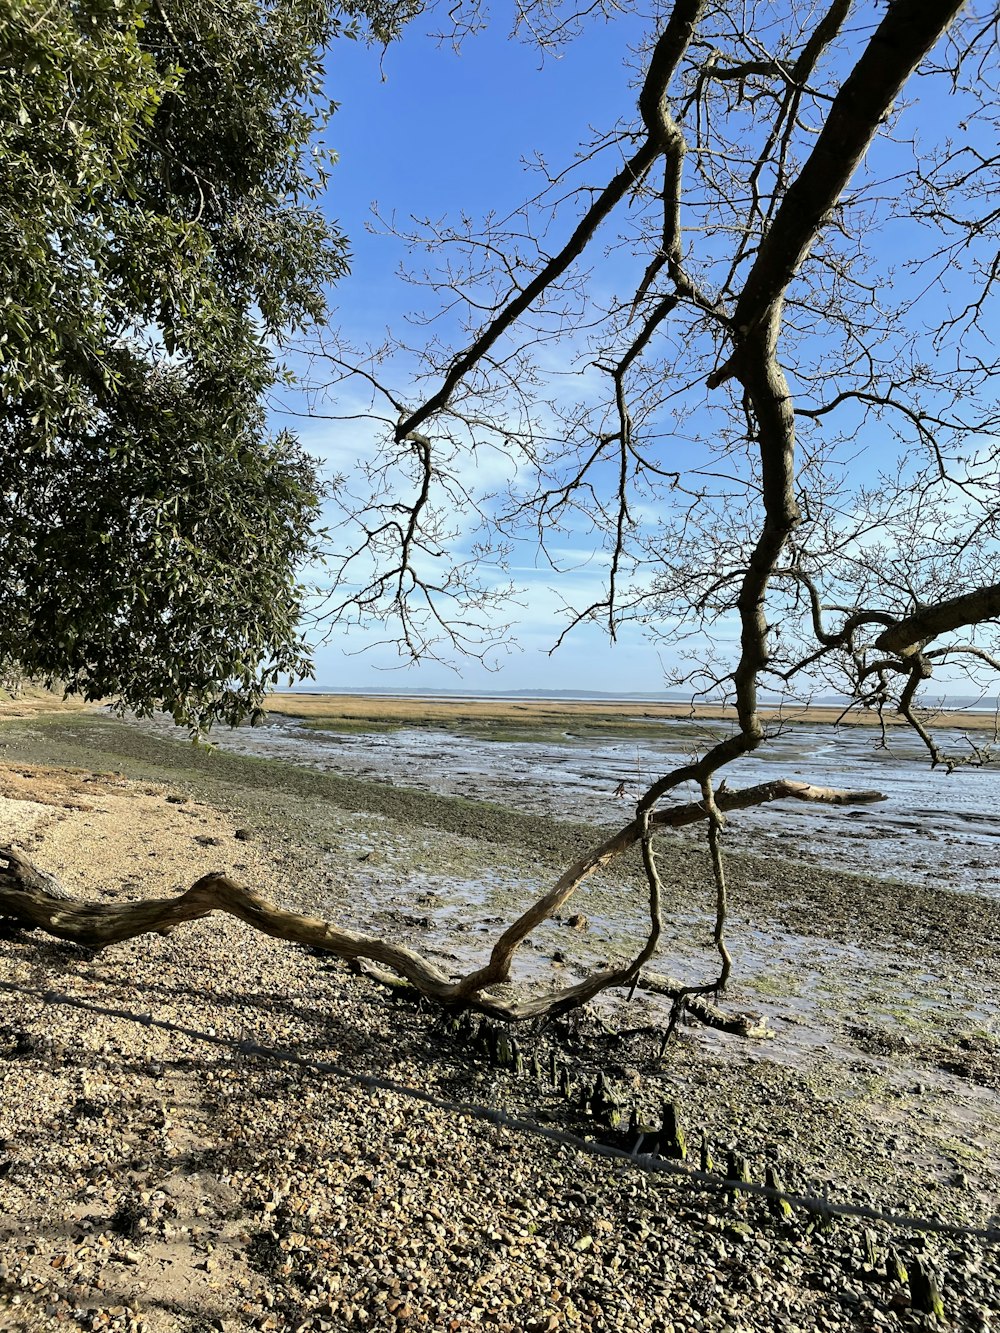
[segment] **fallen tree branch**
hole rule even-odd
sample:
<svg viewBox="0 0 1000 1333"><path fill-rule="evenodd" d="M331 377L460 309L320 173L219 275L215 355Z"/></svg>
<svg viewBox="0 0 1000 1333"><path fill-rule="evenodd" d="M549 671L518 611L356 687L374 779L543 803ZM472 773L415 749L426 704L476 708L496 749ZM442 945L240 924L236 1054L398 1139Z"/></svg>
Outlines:
<svg viewBox="0 0 1000 1333"><path fill-rule="evenodd" d="M641 819L637 818L571 865L549 892L535 902L498 940L485 967L469 975L460 985L459 996L473 995L478 988L497 984L508 979L513 958L518 947L533 929L562 908L585 878L609 864L637 843L641 837ZM719 791L716 795L716 808L726 813L789 798L824 804L868 804L885 800L884 794L874 791L843 791L787 779L776 779L750 788ZM703 800L658 810L650 817L653 828L679 828L705 820L708 814Z"/></svg>
<svg viewBox="0 0 1000 1333"><path fill-rule="evenodd" d="M725 1032L746 1037L761 1039L774 1037L774 1033L753 1016L745 1014L729 1014L707 1000L703 994L693 993L691 987L675 979L663 974L645 971L639 979L638 987L644 991L674 1000L686 1012L703 1024Z"/></svg>
<svg viewBox="0 0 1000 1333"><path fill-rule="evenodd" d="M651 865L650 837L653 830L681 827L708 817L703 801L645 813L581 858L499 938L487 965L458 980L411 948L342 928L318 918L289 911L219 873L205 875L178 897L121 903L88 902L66 897L55 881L11 848L0 849L0 912L20 924L95 950L149 933L169 934L178 926L221 910L272 937L317 948L346 959L366 960L377 967L366 969L379 980L379 972L391 972L411 983L422 995L443 1005L471 1008L508 1021L523 1021L568 1011L583 1004L605 989L631 985L655 950L659 935L658 877ZM520 1000L508 1000L489 993L489 988L508 980L515 951L534 928L561 908L587 876L615 859L638 842L642 842L650 889L651 928L643 949L626 967L595 973L580 983ZM838 804L868 803L884 799L878 792L844 792L781 779L744 790L716 792L716 805L722 812L742 809L783 798ZM688 1007L699 1017L693 1002Z"/></svg>
<svg viewBox="0 0 1000 1333"><path fill-rule="evenodd" d="M7 848L0 850L0 911L31 927L94 950L150 933L169 933L179 925L221 910L247 923L260 932L286 941L316 947L348 959L362 957L388 965L433 997L450 989L451 981L441 969L408 948L343 929L322 920L285 910L221 874L205 875L178 897L122 903L87 902L58 896L38 883L39 871L16 852Z"/></svg>

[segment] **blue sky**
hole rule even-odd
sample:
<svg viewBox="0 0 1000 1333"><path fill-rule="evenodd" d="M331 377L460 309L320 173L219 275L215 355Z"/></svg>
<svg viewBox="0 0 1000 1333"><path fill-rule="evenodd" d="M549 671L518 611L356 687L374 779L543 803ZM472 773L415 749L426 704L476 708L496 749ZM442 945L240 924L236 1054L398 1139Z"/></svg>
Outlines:
<svg viewBox="0 0 1000 1333"><path fill-rule="evenodd" d="M387 328L400 328L415 296L396 274L406 254L397 239L367 232L373 202L402 220L507 211L537 188L537 177L527 172L521 158L540 150L555 168L566 166L591 125L602 131L633 112L635 93L624 57L636 23L627 17L607 26L600 21L556 57L541 58L536 47L511 40L500 19L465 40L459 53L426 37L427 20L419 20L386 52L339 40L330 53L328 87L340 106L325 137L339 155L325 207L351 240L352 272L334 291L334 319L357 341L379 341ZM601 559L588 559L585 533L569 533L565 542L577 548L559 583L527 542L514 549L512 576L524 591L516 608L519 624L494 673L471 660L453 659L457 672L435 662L400 670L397 652L377 645L384 631L340 631L317 652L317 683L328 687L525 688L647 692L663 688L665 671L677 664L670 649L648 643L637 628L626 626L614 645L597 626L578 629L553 656L549 652L558 633L557 610L563 594L585 600L589 588L598 589L604 567ZM308 449L337 469L370 449L370 429L362 423L295 420L294 424ZM339 411L366 410L369 400L360 388L341 391ZM926 100L910 116L929 125L937 113ZM596 185L606 180L606 166L592 171ZM556 236L565 235L566 219L557 224Z"/></svg>
<svg viewBox="0 0 1000 1333"><path fill-rule="evenodd" d="M568 46L559 59L512 40L500 23L466 38L458 52L423 35L420 19L386 52L348 41L336 42L330 56L328 88L340 106L325 136L338 155L325 208L351 240L352 272L334 291L335 319L358 337L377 339L410 308L414 295L396 276L403 253L398 241L367 232L373 202L404 215L435 218L462 208L477 213L516 206L533 187L522 158L538 150L560 166L569 161L590 124L607 127L635 103L620 54L628 37L619 23L612 34L603 24ZM517 610L519 624L490 672L475 660L452 657L453 667L436 662L404 667L393 649L376 647L380 632L339 632L317 651L316 683L333 687L524 688L642 691L663 689L663 653L630 629L613 645L599 628L583 628L554 655L549 655L558 630L554 617L559 600L552 573L525 546L511 573L525 593ZM294 425L310 452L335 461L349 431L325 423L296 421ZM599 577L601 567L582 564L566 577L576 588Z"/></svg>

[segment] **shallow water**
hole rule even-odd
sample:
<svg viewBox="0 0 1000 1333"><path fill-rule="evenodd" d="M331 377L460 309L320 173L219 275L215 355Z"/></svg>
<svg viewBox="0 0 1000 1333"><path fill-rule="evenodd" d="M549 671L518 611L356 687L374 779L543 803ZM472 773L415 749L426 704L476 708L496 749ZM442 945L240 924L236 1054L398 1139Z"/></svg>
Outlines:
<svg viewBox="0 0 1000 1333"><path fill-rule="evenodd" d="M731 847L753 851L778 850L785 856L830 863L847 870L891 875L913 882L1000 898L1000 768L932 771L920 742L908 733L892 733L889 749L880 749L873 729L792 726L728 771L731 788L783 776L831 787L881 791L887 800L873 805L833 808L788 800L733 815L727 835ZM663 722L663 739L544 742L495 742L424 729L364 734L321 732L282 718L259 728L213 733L213 743L223 750L283 760L328 772L513 806L534 813L604 824L623 822L646 783L705 748L705 729L685 720ZM956 752L964 745L959 733L939 733ZM169 733L175 730L165 718L150 724ZM695 791L681 789L680 800L693 799Z"/></svg>

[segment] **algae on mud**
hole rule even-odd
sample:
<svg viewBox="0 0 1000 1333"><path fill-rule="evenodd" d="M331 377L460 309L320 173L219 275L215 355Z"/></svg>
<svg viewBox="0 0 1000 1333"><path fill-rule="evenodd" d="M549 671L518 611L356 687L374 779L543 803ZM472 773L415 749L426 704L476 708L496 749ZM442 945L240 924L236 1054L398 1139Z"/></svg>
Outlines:
<svg viewBox="0 0 1000 1333"><path fill-rule="evenodd" d="M263 827L279 823L306 846L320 844L330 810L387 820L400 829L468 839L490 849L489 857L530 878L549 877L606 836L612 826L559 820L494 803L314 770L290 762L246 756L155 734L149 729L92 712L0 723L0 758L122 771L128 775L175 782L240 810ZM847 945L895 940L979 967L1000 956L1000 901L936 890L902 879L903 866L877 877L846 873L837 868L769 852L726 854L735 905L748 921L766 916L785 929ZM667 913L712 902L711 871L699 836L688 832L664 838L661 857ZM604 906L614 906L622 884L641 884L638 858L626 858L602 875Z"/></svg>
<svg viewBox="0 0 1000 1333"><path fill-rule="evenodd" d="M417 913L432 923L416 940L468 962L502 922L510 922L568 862L606 835L607 829L561 822L494 804L318 772L285 762L248 757L151 734L149 730L92 713L8 723L0 729L1 754L16 759L120 770L131 776L167 782L236 811L260 835L277 843L290 871L286 894L308 910L319 900L335 911L349 910L358 867L378 882L378 897L386 901L386 926L395 931L416 897L436 894L442 913ZM783 999L792 1019L817 1012L814 1002L790 1005L797 992L823 984L824 966L792 941L813 941L858 977L835 998L834 1011L845 1011L876 984L889 991L882 1004L873 995L866 1001L877 1023L892 1025L892 1008L913 1008L913 994L893 982L892 972L879 966L867 981L853 950L901 950L910 970L929 949L940 961L932 971L972 967L986 984L1000 941L1000 907L994 902L929 891L896 881L867 879L773 857L729 856L733 906L731 944L737 955L736 993L753 1008ZM691 836L665 839L661 858L674 956L693 981L711 964L711 950L703 949L712 901L710 869L700 841ZM587 883L575 902L593 924L584 938L574 938L572 955L581 968L620 960L643 928L644 884L635 859ZM562 952L559 923L549 923L532 942L543 955ZM374 922L356 910L348 925L370 931ZM945 1028L954 1026L956 1005L940 1002ZM990 1009L970 1004L978 1021L993 1021ZM450 929L464 911L463 929Z"/></svg>

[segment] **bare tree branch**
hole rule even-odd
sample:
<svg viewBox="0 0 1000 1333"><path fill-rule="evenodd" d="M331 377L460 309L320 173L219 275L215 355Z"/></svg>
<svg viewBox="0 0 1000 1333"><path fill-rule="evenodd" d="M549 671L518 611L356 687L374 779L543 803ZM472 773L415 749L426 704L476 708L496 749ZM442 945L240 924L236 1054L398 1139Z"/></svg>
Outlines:
<svg viewBox="0 0 1000 1333"><path fill-rule="evenodd" d="M220 910L273 937L326 950L346 959L364 959L403 977L425 995L443 1004L469 1007L515 1022L572 1008L611 987L629 985L656 949L662 928L660 884L652 849L653 831L697 822L708 815L703 803L697 802L641 816L575 863L548 893L535 902L497 941L486 966L456 980L411 948L354 932L319 919L288 911L221 874L207 874L179 897L120 903L78 901L65 894L51 878L9 847L0 849L0 912L21 925L97 950L149 933L169 934L180 925ZM506 1001L490 994L488 989L509 979L514 954L533 929L561 908L586 877L638 843L642 846L649 887L650 928L644 945L629 965L614 971L598 972L577 985L520 1001ZM786 798L833 804L867 803L883 799L878 793L838 791L787 780L777 780L754 788L717 794L724 809L735 810Z"/></svg>

